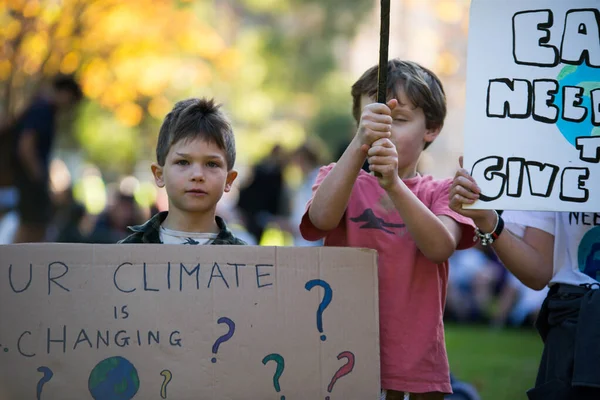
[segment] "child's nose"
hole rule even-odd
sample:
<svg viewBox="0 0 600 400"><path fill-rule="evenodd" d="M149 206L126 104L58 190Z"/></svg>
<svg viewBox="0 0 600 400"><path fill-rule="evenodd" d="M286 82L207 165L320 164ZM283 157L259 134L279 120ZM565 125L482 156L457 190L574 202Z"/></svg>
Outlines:
<svg viewBox="0 0 600 400"><path fill-rule="evenodd" d="M192 169L192 172L191 179L195 181L198 180L203 180L204 178L204 170L202 166L200 165L194 165Z"/></svg>

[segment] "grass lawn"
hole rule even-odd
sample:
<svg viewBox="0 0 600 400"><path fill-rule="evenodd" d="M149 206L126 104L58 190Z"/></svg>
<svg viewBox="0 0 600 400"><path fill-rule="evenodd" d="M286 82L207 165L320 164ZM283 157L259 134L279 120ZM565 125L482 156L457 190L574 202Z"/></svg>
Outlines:
<svg viewBox="0 0 600 400"><path fill-rule="evenodd" d="M526 399L526 390L533 386L543 346L540 338L534 329L509 329L495 330L486 326L467 326L446 324L446 338L447 350L452 373L460 380L464 380L474 385L480 393L482 400L515 400Z"/></svg>

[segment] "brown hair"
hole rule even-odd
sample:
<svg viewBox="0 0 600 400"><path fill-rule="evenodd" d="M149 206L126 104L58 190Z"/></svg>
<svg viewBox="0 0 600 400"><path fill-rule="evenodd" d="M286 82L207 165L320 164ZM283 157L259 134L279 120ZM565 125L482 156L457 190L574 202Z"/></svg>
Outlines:
<svg viewBox="0 0 600 400"><path fill-rule="evenodd" d="M214 143L221 149L225 151L228 171L233 168L236 156L235 141L231 124L228 118L220 109L221 104L215 104L214 99L204 99L192 98L176 103L173 109L166 116L160 129L156 150L157 161L160 166L164 166L168 152L172 146L182 140L195 139L202 139Z"/></svg>
<svg viewBox="0 0 600 400"><path fill-rule="evenodd" d="M387 83L387 99L398 98L398 91L401 87L414 106L423 110L425 117L427 129L442 128L446 114L446 96L441 81L433 72L415 62L396 59L388 60ZM351 94L353 99L352 112L357 123L359 123L361 115L361 96L366 95L373 98L377 96L378 80L378 66L376 65L367 70L356 82L352 87ZM426 147L431 144L427 142Z"/></svg>

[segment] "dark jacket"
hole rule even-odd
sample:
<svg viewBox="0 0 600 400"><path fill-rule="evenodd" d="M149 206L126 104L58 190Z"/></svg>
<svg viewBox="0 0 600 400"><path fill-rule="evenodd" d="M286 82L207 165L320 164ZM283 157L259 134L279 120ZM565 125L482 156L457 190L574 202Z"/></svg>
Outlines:
<svg viewBox="0 0 600 400"><path fill-rule="evenodd" d="M152 244L158 244L162 243L160 239L160 227L162 222L166 219L168 212L164 211L156 214L144 224L130 227L128 229L133 232L133 233L126 238L118 242L121 244L125 243ZM220 230L216 239L212 241L211 245L246 245L247 243L235 237L228 229L222 217L216 216L215 220Z"/></svg>

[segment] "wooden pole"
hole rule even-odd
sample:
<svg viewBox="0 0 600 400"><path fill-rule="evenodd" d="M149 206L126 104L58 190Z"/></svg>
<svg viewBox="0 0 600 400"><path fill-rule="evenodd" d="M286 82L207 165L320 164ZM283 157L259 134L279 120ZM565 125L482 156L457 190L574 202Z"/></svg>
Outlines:
<svg viewBox="0 0 600 400"><path fill-rule="evenodd" d="M377 102L386 104L387 94L387 80L388 60L389 38L390 12L390 0L381 0L380 44L379 53L378 76L378 81ZM380 173L376 172L374 176L381 177Z"/></svg>
<svg viewBox="0 0 600 400"><path fill-rule="evenodd" d="M379 65L378 68L378 83L377 102L382 103L386 103L387 93L387 80L388 60L389 38L390 12L390 0L381 0L381 14L380 37Z"/></svg>

